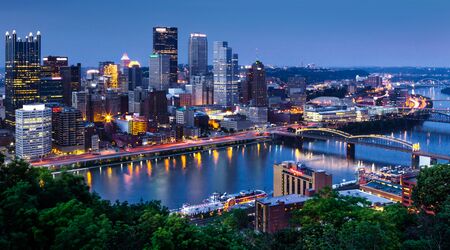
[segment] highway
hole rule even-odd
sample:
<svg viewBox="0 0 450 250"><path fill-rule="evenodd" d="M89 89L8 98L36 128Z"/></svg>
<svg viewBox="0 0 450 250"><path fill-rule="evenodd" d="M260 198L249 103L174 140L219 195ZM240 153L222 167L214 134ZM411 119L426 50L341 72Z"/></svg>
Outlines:
<svg viewBox="0 0 450 250"><path fill-rule="evenodd" d="M31 162L32 166L39 167L62 166L91 161L103 160L113 158L117 158L145 154L162 152L166 151L186 149L186 148L204 146L210 146L218 144L228 143L238 141L252 140L268 138L268 136L260 135L256 132L252 131L241 132L227 136L216 137L208 139L190 140L166 144L145 146L135 147L137 148L122 149L118 152L112 151L104 151L99 154L86 153L79 155L73 155L56 157L43 159L39 161Z"/></svg>

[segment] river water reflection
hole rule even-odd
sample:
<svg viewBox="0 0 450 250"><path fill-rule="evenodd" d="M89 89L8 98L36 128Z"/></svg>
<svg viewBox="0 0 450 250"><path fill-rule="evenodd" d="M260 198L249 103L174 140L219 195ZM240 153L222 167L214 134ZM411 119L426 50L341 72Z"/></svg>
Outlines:
<svg viewBox="0 0 450 250"><path fill-rule="evenodd" d="M158 159L138 161L133 163L113 165L79 172L85 176L92 190L98 193L103 199L126 201L133 203L142 200L161 200L162 204L170 208L180 207L184 203L198 203L214 192L226 192L231 193L249 189L261 189L267 191L272 191L273 174L272 165L285 160L300 161L315 169L323 169L332 174L334 183L355 179L355 172L360 166L373 169L385 166L402 165L409 165L411 161L410 155L406 153L396 152L365 146L356 146L356 160L347 160L345 156L345 144L332 141L317 141L304 144L303 151L287 145L279 145L271 143L263 143L237 146ZM450 154L450 124L443 124L426 122L422 125L417 126L409 130L399 131L389 134L415 143L419 142L423 150L443 154Z"/></svg>

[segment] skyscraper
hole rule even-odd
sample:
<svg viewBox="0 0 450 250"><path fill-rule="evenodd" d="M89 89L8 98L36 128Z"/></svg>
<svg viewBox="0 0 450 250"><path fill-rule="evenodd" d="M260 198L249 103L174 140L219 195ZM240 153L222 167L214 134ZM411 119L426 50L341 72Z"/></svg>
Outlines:
<svg viewBox="0 0 450 250"><path fill-rule="evenodd" d="M168 106L166 94L166 91L150 91L142 104L142 113L146 118L155 123L162 124L166 124L169 122L168 111L167 113Z"/></svg>
<svg viewBox="0 0 450 250"><path fill-rule="evenodd" d="M17 109L15 112L16 124L15 128L16 154L17 157L29 160L30 159L36 159L41 158L47 155L51 152L52 144L52 113L50 108L46 108L44 104L36 104L32 105L23 105L23 108Z"/></svg>
<svg viewBox="0 0 450 250"><path fill-rule="evenodd" d="M84 123L81 111L72 107L64 107L62 108L54 109L52 116L52 130L54 131L53 136L54 142L57 149L63 152L69 152L84 151L84 145L85 141L84 134Z"/></svg>
<svg viewBox="0 0 450 250"><path fill-rule="evenodd" d="M208 50L207 37L205 34L197 33L191 33L189 41L188 56L189 72L190 76L201 75L205 75L208 71L207 66L208 68Z"/></svg>
<svg viewBox="0 0 450 250"><path fill-rule="evenodd" d="M170 75L169 80L172 85L176 85L178 77L177 75L178 67L178 29L175 27L153 27L153 54L170 55Z"/></svg>
<svg viewBox="0 0 450 250"><path fill-rule="evenodd" d="M77 92L73 92L72 95L72 107L79 110L81 112L83 120L86 120L87 118L87 103L88 105L87 99L89 96L87 93L87 91L79 91Z"/></svg>
<svg viewBox="0 0 450 250"><path fill-rule="evenodd" d="M131 61L127 54L128 53L124 53L121 58L121 62L120 67L121 67L120 69L122 73L125 73L125 71L128 67Z"/></svg>
<svg viewBox="0 0 450 250"><path fill-rule="evenodd" d="M132 90L136 88L137 87L142 87L143 85L143 75L142 70L140 66L139 62L135 61L131 61L128 65L126 70L128 75L128 90Z"/></svg>
<svg viewBox="0 0 450 250"><path fill-rule="evenodd" d="M48 103L52 102L59 103L63 103L63 85L60 68L68 66L68 58L61 56L48 56L43 58L43 64L41 67L41 73L39 93L40 98L42 103Z"/></svg>
<svg viewBox="0 0 450 250"><path fill-rule="evenodd" d="M81 90L81 65L79 62L78 64L64 67L61 67L60 70L62 79L63 89L64 105L65 103L68 107L72 105L72 92L76 92Z"/></svg>
<svg viewBox="0 0 450 250"><path fill-rule="evenodd" d="M237 81L234 81L233 66L233 61L232 48L228 47L228 42L222 41L214 41L213 56L214 66L213 70L214 78L214 104L230 107L238 103L238 88Z"/></svg>
<svg viewBox="0 0 450 250"><path fill-rule="evenodd" d="M268 107L267 91L267 87L265 73L264 65L260 61L256 61L247 71L246 80L248 88L249 97L250 105L256 107Z"/></svg>
<svg viewBox="0 0 450 250"><path fill-rule="evenodd" d="M170 86L170 56L163 54L151 54L149 62L149 89L162 90L167 90Z"/></svg>
<svg viewBox="0 0 450 250"><path fill-rule="evenodd" d="M15 123L15 110L21 108L25 104L34 103L39 101L40 65L41 51L41 36L38 30L36 37L31 33L23 39L17 37L15 29L12 33L6 32L5 39L5 93L6 95L5 102L6 122L8 126L13 127Z"/></svg>

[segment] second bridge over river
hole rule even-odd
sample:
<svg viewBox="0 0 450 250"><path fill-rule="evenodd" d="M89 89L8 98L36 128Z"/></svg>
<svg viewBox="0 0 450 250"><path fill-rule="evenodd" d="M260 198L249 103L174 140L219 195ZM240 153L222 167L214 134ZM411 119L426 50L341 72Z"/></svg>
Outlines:
<svg viewBox="0 0 450 250"><path fill-rule="evenodd" d="M274 138L279 138L288 137L294 139L301 148L304 139L323 140L332 140L346 143L346 154L348 159L354 159L355 155L355 145L363 145L408 153L410 153L412 157L412 165L416 167L419 163L419 157L429 157L431 162L434 162L439 159L450 161L450 155L445 155L433 154L426 152L420 151L420 146L404 140L389 136L372 134L366 135L353 135L339 130L327 128L299 128L299 129L288 131L282 131L278 130L270 132Z"/></svg>

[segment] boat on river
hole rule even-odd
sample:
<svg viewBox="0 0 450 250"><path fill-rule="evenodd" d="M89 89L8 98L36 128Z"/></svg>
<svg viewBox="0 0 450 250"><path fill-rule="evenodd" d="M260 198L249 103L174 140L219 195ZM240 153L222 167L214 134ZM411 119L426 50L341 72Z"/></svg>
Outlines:
<svg viewBox="0 0 450 250"><path fill-rule="evenodd" d="M200 204L191 205L189 204L184 204L180 209L173 211L185 216L194 216L204 214L208 214L216 212L228 211L234 207L240 205L253 203L257 199L267 197L267 193L261 190L248 190L233 194L221 193L214 193Z"/></svg>

